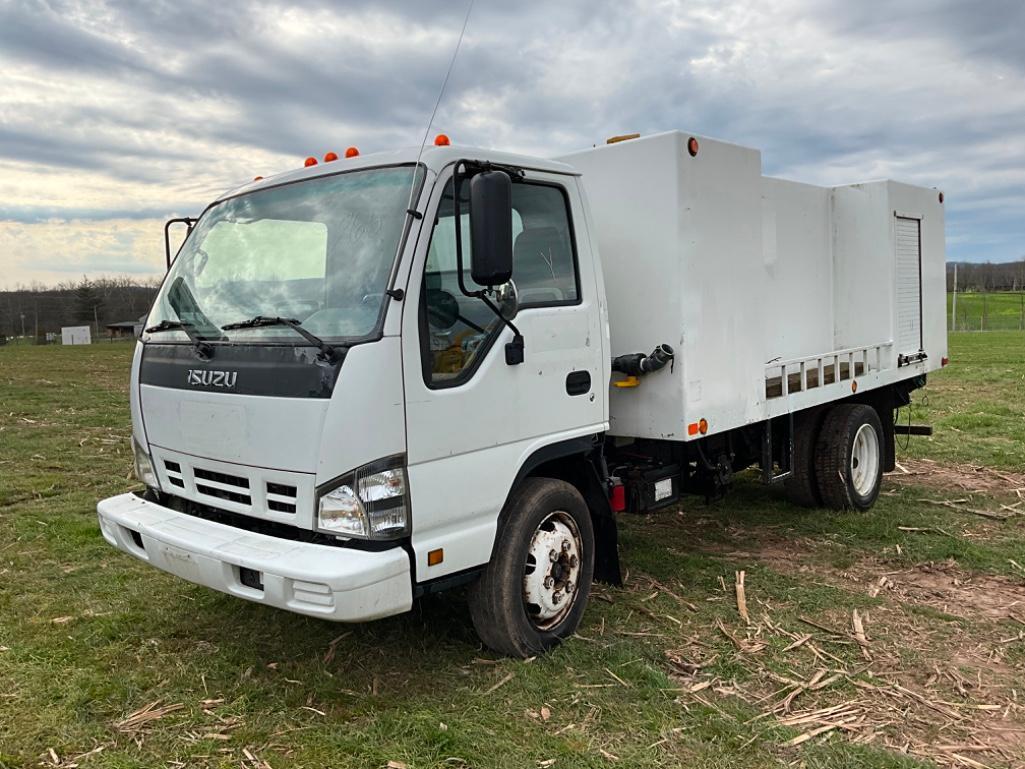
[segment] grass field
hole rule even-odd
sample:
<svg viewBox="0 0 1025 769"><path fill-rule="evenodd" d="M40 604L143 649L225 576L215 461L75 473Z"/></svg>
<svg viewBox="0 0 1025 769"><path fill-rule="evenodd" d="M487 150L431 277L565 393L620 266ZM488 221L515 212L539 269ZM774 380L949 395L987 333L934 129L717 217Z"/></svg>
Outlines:
<svg viewBox="0 0 1025 769"><path fill-rule="evenodd" d="M1005 767L1025 765L1025 518L1017 488L1025 488L1025 334L955 334L951 340L952 367L934 376L912 418L937 425L935 437L913 440L874 511L860 515L800 511L783 504L778 491L741 478L732 497L710 505L689 499L680 510L621 520L625 587L599 586L578 636L544 658L524 662L497 658L477 645L460 592L421 600L410 614L360 626L333 625L246 603L161 574L108 547L97 531L95 500L132 487L126 386L130 345L0 349L0 767L411 767L858 767L875 769L924 766ZM748 620L738 610L735 582L743 570Z"/></svg>
<svg viewBox="0 0 1025 769"><path fill-rule="evenodd" d="M1025 330L1025 292L959 293L957 294L956 327L958 331ZM954 309L953 294L947 294L947 307L948 329L956 328L951 321Z"/></svg>

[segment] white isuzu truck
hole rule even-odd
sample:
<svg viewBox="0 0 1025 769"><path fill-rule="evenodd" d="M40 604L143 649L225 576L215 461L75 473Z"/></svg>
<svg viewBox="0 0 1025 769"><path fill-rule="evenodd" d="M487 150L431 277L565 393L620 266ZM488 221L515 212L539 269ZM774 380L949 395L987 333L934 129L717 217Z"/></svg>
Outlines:
<svg viewBox="0 0 1025 769"><path fill-rule="evenodd" d="M486 645L509 655L533 655L572 635L585 609L592 579L619 581L616 513L673 506L685 493L716 497L746 468L757 468L766 483L781 482L797 504L860 510L876 501L883 472L894 466L894 414L946 359L943 194L890 181L826 188L763 177L757 150L674 131L642 138L627 137L553 161L437 142L428 149L308 160L305 168L252 182L221 197L195 220L163 283L133 357L130 395L136 472L145 489L99 502L102 535L114 546L173 575L255 602L333 621L363 621L408 611L417 596L466 583L473 623Z"/></svg>

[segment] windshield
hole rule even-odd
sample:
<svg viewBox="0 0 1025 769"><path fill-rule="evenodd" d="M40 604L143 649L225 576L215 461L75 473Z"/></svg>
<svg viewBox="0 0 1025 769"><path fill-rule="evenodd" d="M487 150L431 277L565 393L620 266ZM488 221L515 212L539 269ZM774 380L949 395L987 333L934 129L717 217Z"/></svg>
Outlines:
<svg viewBox="0 0 1025 769"><path fill-rule="evenodd" d="M321 338L355 340L372 335L376 329L403 230L415 170L410 166L355 171L283 185L234 197L213 206L202 216L171 268L148 319L147 328L181 321L196 336L208 339L257 341L286 339L307 343L285 324L226 330L222 327L264 315L300 320L304 329ZM163 341L190 341L181 326L147 334Z"/></svg>

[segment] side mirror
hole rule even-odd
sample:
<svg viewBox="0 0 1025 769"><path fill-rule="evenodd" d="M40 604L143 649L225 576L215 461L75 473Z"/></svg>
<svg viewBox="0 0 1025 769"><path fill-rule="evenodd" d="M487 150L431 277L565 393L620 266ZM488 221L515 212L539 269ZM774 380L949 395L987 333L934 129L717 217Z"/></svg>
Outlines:
<svg viewBox="0 0 1025 769"><path fill-rule="evenodd" d="M513 266L512 231L511 178L506 172L496 170L482 172L472 177L470 183L470 223L472 250L471 267L471 277L478 285L492 287L506 284L512 276Z"/></svg>

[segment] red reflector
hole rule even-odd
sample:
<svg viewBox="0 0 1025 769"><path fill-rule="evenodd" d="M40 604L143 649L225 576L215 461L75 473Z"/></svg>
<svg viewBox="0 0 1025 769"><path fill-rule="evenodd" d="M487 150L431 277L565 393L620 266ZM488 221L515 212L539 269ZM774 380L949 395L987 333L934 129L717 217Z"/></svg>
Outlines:
<svg viewBox="0 0 1025 769"><path fill-rule="evenodd" d="M353 146L349 146L345 151L345 158L351 158L359 156L359 149Z"/></svg>
<svg viewBox="0 0 1025 769"><path fill-rule="evenodd" d="M623 512L626 508L626 503L625 486L620 483L620 484L613 486L610 493L610 506L614 512Z"/></svg>
<svg viewBox="0 0 1025 769"><path fill-rule="evenodd" d="M945 367L949 364L950 360L948 357L945 356L941 358L941 366Z"/></svg>
<svg viewBox="0 0 1025 769"><path fill-rule="evenodd" d="M313 157L307 157L304 163L304 167L309 167L317 165L318 161Z"/></svg>
<svg viewBox="0 0 1025 769"><path fill-rule="evenodd" d="M688 425L688 435L697 435L699 431L699 424L696 422Z"/></svg>

